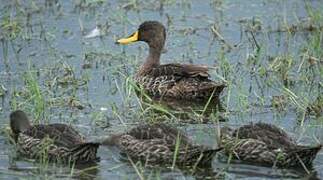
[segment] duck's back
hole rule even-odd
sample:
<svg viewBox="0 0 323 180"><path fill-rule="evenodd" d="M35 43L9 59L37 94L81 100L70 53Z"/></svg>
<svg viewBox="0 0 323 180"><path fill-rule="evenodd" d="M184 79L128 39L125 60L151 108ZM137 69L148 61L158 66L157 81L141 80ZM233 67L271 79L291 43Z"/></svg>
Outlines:
<svg viewBox="0 0 323 180"><path fill-rule="evenodd" d="M139 72L138 73L139 76L150 76L154 77L165 76L171 76L190 77L198 77L203 79L207 79L209 77L208 68L207 66L194 65L190 64L183 64L174 63L170 64L165 64L154 67L149 69L141 68Z"/></svg>
<svg viewBox="0 0 323 180"><path fill-rule="evenodd" d="M52 139L55 145L64 147L69 148L75 147L75 145L80 144L85 142L84 137L81 135L74 129L70 126L65 124L53 124L45 125L41 124L39 125L35 125L22 133L36 139L42 139L47 137L48 138Z"/></svg>
<svg viewBox="0 0 323 180"><path fill-rule="evenodd" d="M261 123L257 123L255 124L251 124L243 126L237 129L233 132L233 137L238 137L241 139L246 139L250 138L251 139L255 139L264 142L269 148L273 148L273 149L277 148L292 149L296 146L296 142L292 139L290 138L288 134L281 129L276 126L269 124Z"/></svg>
<svg viewBox="0 0 323 180"><path fill-rule="evenodd" d="M174 155L177 154L176 159L176 164L186 165L190 165L198 163L199 165L209 163L212 158L216 153L219 149L210 149L199 145L195 145L184 133L177 129L167 125L163 124L156 124L152 125L146 124L148 125L141 125L134 128L127 133L118 135L112 138L118 138L111 141L115 142L122 152L135 159L151 164L171 164L174 160Z"/></svg>
<svg viewBox="0 0 323 180"><path fill-rule="evenodd" d="M270 124L260 123L245 125L232 131L230 128L222 128L221 132L225 133L221 137L221 141L222 145L225 149L225 153L228 155L233 155L234 158L247 162L260 164L273 166L286 167L302 166L305 164L306 166L311 165L317 154L320 150L322 146L321 145L311 146L307 146L299 145L285 132L280 128L274 125Z"/></svg>
<svg viewBox="0 0 323 180"><path fill-rule="evenodd" d="M48 158L48 160L53 161L60 160L64 162L73 162L82 163L98 161L100 159L96 156L97 154L97 150L100 144L101 143L89 142L85 142L84 136L82 136L75 130L70 126L63 124L51 124L49 125L36 125L31 127L25 131L19 134L17 140L18 148L18 152L25 156L29 158L35 159L39 159Z"/></svg>
<svg viewBox="0 0 323 180"><path fill-rule="evenodd" d="M140 85L151 95L155 97L173 97L177 99L207 99L213 94L214 97L218 97L221 92L226 85L222 83L217 83L209 79L208 69L206 66L202 66L186 64L166 64L164 65L159 65L159 66L147 69L143 68L140 69L135 78L139 85Z"/></svg>
<svg viewBox="0 0 323 180"><path fill-rule="evenodd" d="M168 145L174 146L175 145L177 140L180 140L182 144L191 144L191 140L182 132L177 129L165 124L155 124L151 125L147 124L146 125L142 125L134 128L130 130L127 134L139 140L158 139L164 139Z"/></svg>

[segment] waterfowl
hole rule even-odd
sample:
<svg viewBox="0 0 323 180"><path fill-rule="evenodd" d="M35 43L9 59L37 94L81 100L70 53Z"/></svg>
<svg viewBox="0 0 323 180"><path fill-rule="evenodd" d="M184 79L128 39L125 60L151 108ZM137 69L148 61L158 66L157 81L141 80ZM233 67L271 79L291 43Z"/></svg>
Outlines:
<svg viewBox="0 0 323 180"><path fill-rule="evenodd" d="M25 157L33 159L41 159L48 158L49 161L72 162L78 163L82 162L94 162L98 160L98 157L96 156L99 143L86 142L84 137L78 132L70 126L63 124L50 124L46 125L42 124L32 126L26 114L22 110L18 110L10 113L10 124L12 135L14 141L17 146L17 152Z"/></svg>
<svg viewBox="0 0 323 180"><path fill-rule="evenodd" d="M121 153L128 156L133 160L144 162L147 165L171 165L175 162L176 165L183 166L209 166L213 157L222 148L216 149L208 148L204 146L193 144L192 142L184 133L177 129L164 124L152 124L154 125L144 124L136 127L127 132L113 135L103 141L103 145L115 146L120 149Z"/></svg>
<svg viewBox="0 0 323 180"><path fill-rule="evenodd" d="M176 63L170 64L160 64L160 58L166 39L166 31L164 26L160 22L154 21L146 21L139 26L138 30L127 38L117 40L117 44L127 44L138 41L142 41L147 43L149 47L149 54L144 63L136 74L134 79L148 95L159 98L164 97L179 99L196 100L208 100L210 97L217 98L226 85L221 82L215 82L209 79L208 67L206 66L189 64L180 64Z"/></svg>
<svg viewBox="0 0 323 180"><path fill-rule="evenodd" d="M253 163L270 166L285 167L296 167L311 166L311 165L317 154L321 149L322 145L312 146L306 146L297 144L287 133L280 128L274 125L258 122L260 123L245 125L234 130L227 127L221 128L221 145L224 149L225 154L229 156L232 155L232 157L246 162Z"/></svg>

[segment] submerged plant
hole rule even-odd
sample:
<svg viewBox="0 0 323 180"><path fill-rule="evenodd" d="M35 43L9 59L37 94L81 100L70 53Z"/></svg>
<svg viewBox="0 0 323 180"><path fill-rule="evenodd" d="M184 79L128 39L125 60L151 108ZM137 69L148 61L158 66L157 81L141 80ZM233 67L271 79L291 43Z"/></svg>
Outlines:
<svg viewBox="0 0 323 180"><path fill-rule="evenodd" d="M27 93L25 99L31 106L32 107L28 107L34 110L33 111L35 114L35 120L38 121L42 118L45 111L45 108L46 104L45 99L43 95L43 93L37 79L36 78L36 73L34 70L30 69L29 70L23 77L25 82L26 93Z"/></svg>

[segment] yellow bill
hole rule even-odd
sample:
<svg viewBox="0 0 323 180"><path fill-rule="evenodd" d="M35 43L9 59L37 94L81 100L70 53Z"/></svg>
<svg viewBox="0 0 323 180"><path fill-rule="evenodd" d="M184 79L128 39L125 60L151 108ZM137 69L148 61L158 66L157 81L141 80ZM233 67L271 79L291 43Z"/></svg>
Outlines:
<svg viewBox="0 0 323 180"><path fill-rule="evenodd" d="M117 43L122 44L127 44L138 41L138 31L136 31L136 32L132 34L132 35L127 38L124 38L117 40Z"/></svg>

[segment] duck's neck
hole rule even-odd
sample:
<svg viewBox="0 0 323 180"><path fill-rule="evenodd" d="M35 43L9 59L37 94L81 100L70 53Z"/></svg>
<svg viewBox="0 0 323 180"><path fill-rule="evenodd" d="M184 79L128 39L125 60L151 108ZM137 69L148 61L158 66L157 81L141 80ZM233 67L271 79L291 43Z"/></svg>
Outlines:
<svg viewBox="0 0 323 180"><path fill-rule="evenodd" d="M140 70L142 71L146 71L151 69L155 67L158 67L160 65L160 61L161 51L159 48L155 48L151 47L149 49L149 54L144 63L141 67Z"/></svg>

